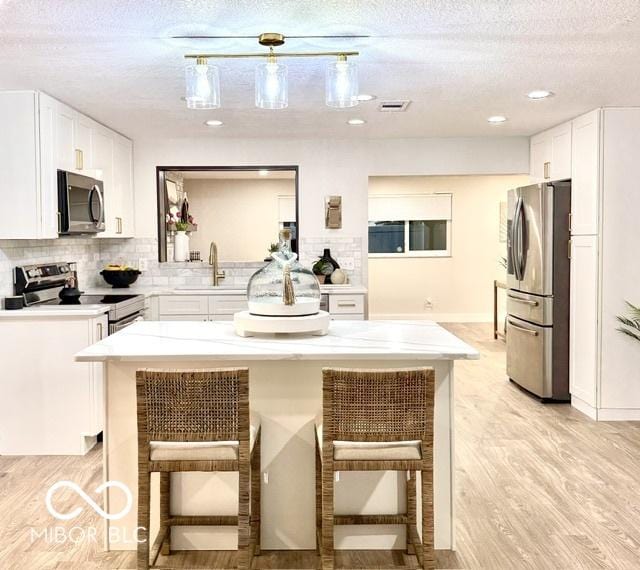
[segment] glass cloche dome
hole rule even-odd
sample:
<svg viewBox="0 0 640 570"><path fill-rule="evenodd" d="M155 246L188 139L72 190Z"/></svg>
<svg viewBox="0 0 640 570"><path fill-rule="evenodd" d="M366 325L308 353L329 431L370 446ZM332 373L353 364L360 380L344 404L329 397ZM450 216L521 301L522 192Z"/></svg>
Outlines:
<svg viewBox="0 0 640 570"><path fill-rule="evenodd" d="M280 232L278 250L272 254L272 261L258 271L250 278L247 291L249 310L252 315L267 316L301 316L318 314L320 305L320 287L316 276L297 261L297 254L291 251L291 231L283 228Z"/></svg>

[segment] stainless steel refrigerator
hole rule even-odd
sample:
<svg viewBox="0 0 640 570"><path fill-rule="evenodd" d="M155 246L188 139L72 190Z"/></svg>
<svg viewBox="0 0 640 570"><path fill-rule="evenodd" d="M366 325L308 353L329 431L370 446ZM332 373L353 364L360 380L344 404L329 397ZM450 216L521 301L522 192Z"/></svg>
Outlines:
<svg viewBox="0 0 640 570"><path fill-rule="evenodd" d="M508 191L507 248L507 374L512 381L543 400L569 400L569 310L570 264L569 256L570 236L570 207L571 181L558 181L523 187Z"/></svg>

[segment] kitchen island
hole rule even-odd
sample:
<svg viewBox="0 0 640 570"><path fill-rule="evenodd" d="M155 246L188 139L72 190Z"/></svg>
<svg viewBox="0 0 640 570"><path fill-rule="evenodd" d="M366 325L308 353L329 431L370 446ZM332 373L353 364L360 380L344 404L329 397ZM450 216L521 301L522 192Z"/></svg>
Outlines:
<svg viewBox="0 0 640 570"><path fill-rule="evenodd" d="M431 321L332 321L328 336L279 336L240 338L235 334L232 324L219 322L159 322L140 322L77 353L77 361L106 363L105 401L104 480L125 482L136 498L137 486L137 444L135 371L140 368L165 368L250 367L250 406L262 416L262 549L315 549L314 420L322 405L321 372L323 367L393 368L431 365L436 373L434 451L435 548L454 549L454 464L453 361L479 358L477 351ZM391 513L404 511L404 473L388 472L342 473L335 487L336 514L359 513ZM237 513L237 474L184 473L171 475L172 512L176 514L213 514L232 515ZM336 527L336 548L404 548L404 527ZM235 549L237 528L208 528L173 529L172 544L174 549ZM106 521L106 544L108 549L135 549L136 507L119 520ZM127 501L119 489L107 489L105 506L110 513L121 512ZM152 538L157 530L158 481L152 481Z"/></svg>

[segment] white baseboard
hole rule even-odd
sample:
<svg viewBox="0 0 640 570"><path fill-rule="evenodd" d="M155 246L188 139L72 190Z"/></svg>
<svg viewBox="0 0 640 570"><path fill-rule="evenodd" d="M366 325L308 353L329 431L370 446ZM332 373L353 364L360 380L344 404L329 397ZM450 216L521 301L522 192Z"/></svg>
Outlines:
<svg viewBox="0 0 640 570"><path fill-rule="evenodd" d="M595 421L640 421L640 409L635 408L631 409L619 408L596 408L578 398L572 395L571 400L571 405L579 411Z"/></svg>
<svg viewBox="0 0 640 570"><path fill-rule="evenodd" d="M572 395L571 398L571 403L572 407L573 407L593 420L598 420L597 409L589 404L578 398Z"/></svg>
<svg viewBox="0 0 640 570"><path fill-rule="evenodd" d="M618 409L602 408L597 410L598 421L640 421L640 409Z"/></svg>
<svg viewBox="0 0 640 570"><path fill-rule="evenodd" d="M369 313L369 320L425 320L441 322L476 323L493 323L493 315L480 313L400 313L396 314L382 313Z"/></svg>

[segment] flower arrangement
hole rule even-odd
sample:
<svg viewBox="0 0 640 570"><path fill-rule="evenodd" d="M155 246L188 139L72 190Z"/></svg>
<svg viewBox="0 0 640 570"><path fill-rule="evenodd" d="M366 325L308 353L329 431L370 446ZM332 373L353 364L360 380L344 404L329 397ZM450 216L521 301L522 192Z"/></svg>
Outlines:
<svg viewBox="0 0 640 570"><path fill-rule="evenodd" d="M630 312L630 317L620 316L617 317L618 321L622 324L617 330L625 334L638 341L640 341L640 307L635 306L627 301L626 303Z"/></svg>
<svg viewBox="0 0 640 570"><path fill-rule="evenodd" d="M179 214L170 213L166 213L166 223L169 231L188 231L190 227L196 226L195 220L192 215L188 215L188 218L184 221Z"/></svg>

